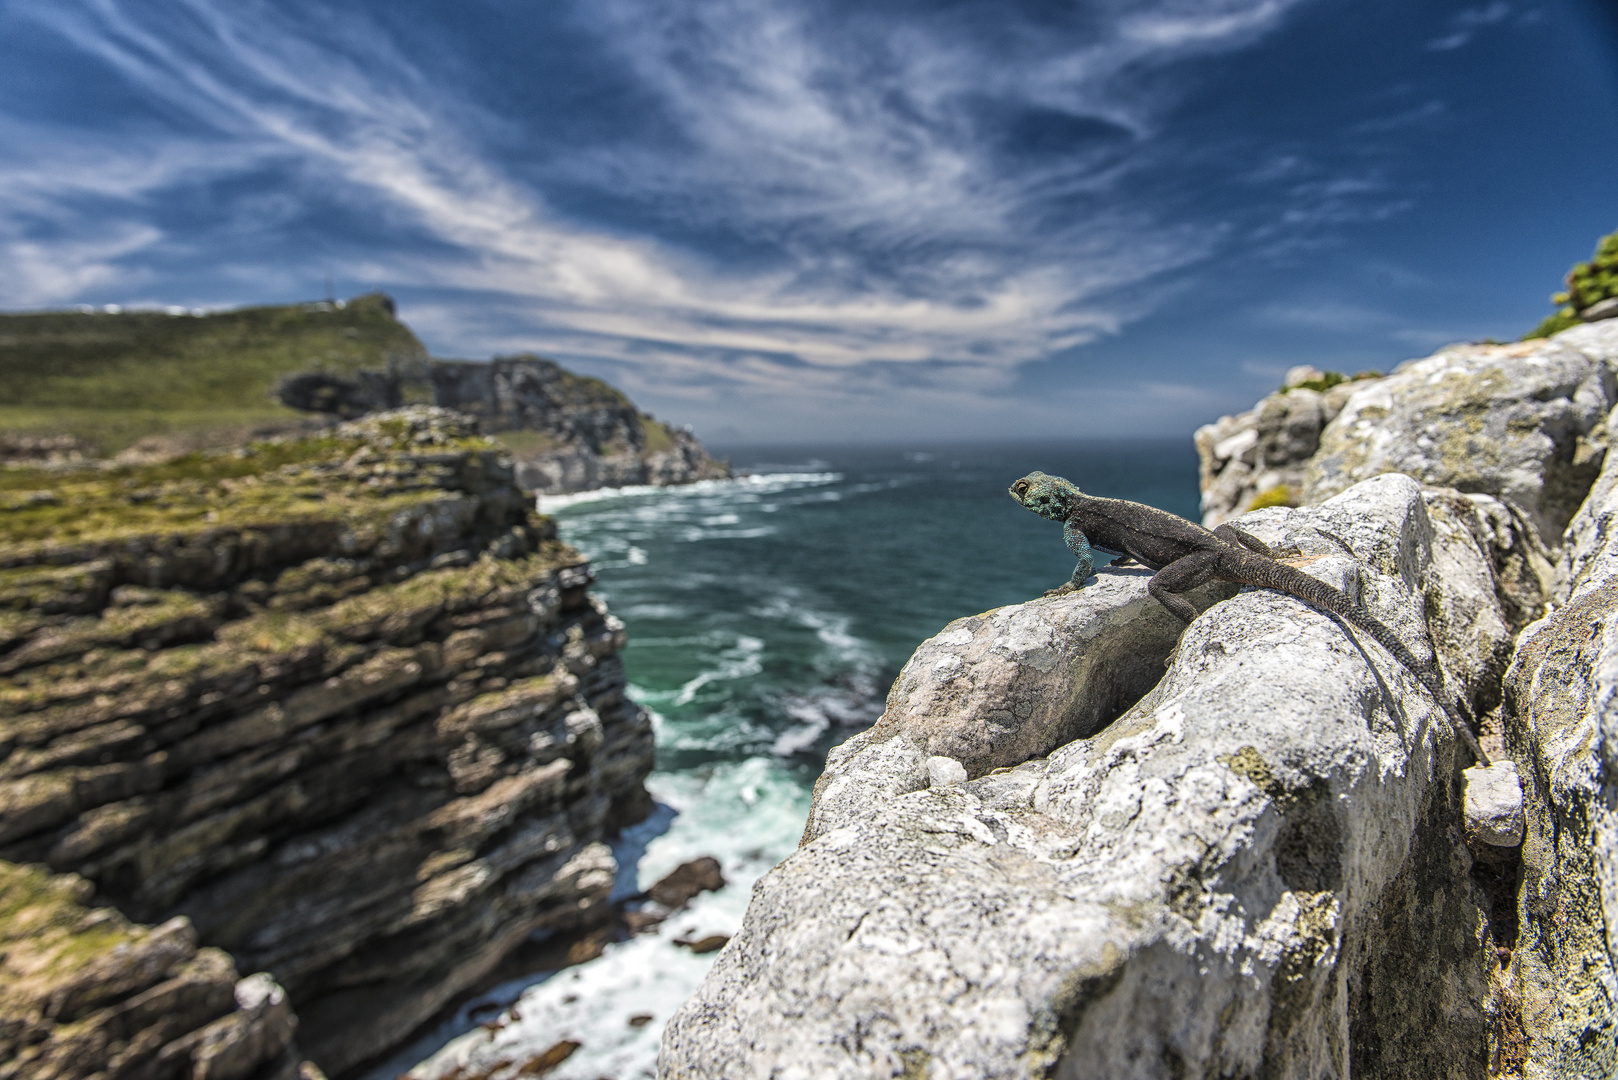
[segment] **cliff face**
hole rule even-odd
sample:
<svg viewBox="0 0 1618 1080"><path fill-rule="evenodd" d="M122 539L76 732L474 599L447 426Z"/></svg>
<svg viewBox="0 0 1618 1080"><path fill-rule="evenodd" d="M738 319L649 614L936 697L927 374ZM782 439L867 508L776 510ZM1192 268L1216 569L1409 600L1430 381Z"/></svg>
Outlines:
<svg viewBox="0 0 1618 1080"><path fill-rule="evenodd" d="M545 494L642 484L666 485L729 477L729 465L711 458L689 429L670 427L639 411L623 394L599 380L578 376L550 361L532 356L500 358L488 363L434 362L431 373L436 403L477 416L485 428L513 449L519 484Z"/></svg>
<svg viewBox="0 0 1618 1080"><path fill-rule="evenodd" d="M0 577L0 858L80 874L128 917L145 923L188 917L203 943L228 950L244 970L271 972L300 1016L303 1051L328 1070L343 1070L392 1046L535 929L566 929L602 916L616 866L602 837L650 808L642 783L653 762L648 718L624 696L621 626L586 595L589 569L530 508L501 454L462 419L438 409L415 409L367 418L317 436L145 466L68 471L13 470L4 474Z"/></svg>
<svg viewBox="0 0 1618 1080"><path fill-rule="evenodd" d="M1266 590L1206 591L1190 628L1164 627L1141 570L1105 568L1084 590L959 620L920 648L894 685L883 719L830 754L800 850L758 883L744 923L699 989L664 1030L661 1077L925 1075L935 1077L1587 1077L1617 1072L1618 898L1613 640L1618 636L1618 460L1605 452L1617 432L1618 323L1579 327L1544 343L1451 348L1378 381L1277 397L1200 435L1211 520L1237 512L1266 486L1297 483L1301 508L1274 506L1244 516L1241 524L1306 572L1345 590L1421 655L1430 650L1449 687L1483 723L1495 769L1472 769L1447 718L1413 676L1372 642L1289 597Z"/></svg>

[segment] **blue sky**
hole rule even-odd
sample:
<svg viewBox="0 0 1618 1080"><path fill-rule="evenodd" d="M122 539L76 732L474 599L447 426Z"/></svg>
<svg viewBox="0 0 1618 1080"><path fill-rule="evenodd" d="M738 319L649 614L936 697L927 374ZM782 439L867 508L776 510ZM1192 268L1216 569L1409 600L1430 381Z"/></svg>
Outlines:
<svg viewBox="0 0 1618 1080"><path fill-rule="evenodd" d="M477 358L530 349L616 382L652 411L718 441L1173 434L1249 404L1294 364L1381 370L1453 340L1517 337L1544 315L1562 272L1618 224L1618 16L1605 0L469 0L451 4L400 0L0 0L0 308L120 303L211 307L305 299L384 288L436 355Z"/></svg>

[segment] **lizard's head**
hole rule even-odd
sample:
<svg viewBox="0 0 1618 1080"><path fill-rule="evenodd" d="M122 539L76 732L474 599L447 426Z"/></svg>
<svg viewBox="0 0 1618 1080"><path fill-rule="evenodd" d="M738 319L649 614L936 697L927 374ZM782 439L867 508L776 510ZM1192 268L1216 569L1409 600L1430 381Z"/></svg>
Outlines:
<svg viewBox="0 0 1618 1080"><path fill-rule="evenodd" d="M1071 511L1070 494L1078 491L1075 485L1064 479L1036 471L1019 480L1010 487L1009 492L1012 497L1026 508L1047 519L1060 521L1066 519Z"/></svg>

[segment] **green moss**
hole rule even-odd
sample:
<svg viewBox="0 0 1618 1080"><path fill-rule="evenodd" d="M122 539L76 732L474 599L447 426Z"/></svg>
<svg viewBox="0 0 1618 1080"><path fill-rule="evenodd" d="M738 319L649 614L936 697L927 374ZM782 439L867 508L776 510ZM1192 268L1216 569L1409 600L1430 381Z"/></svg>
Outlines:
<svg viewBox="0 0 1618 1080"><path fill-rule="evenodd" d="M1280 791L1279 783L1273 769L1265 760L1257 749L1250 745L1243 745L1235 754L1218 756L1216 760L1249 780L1258 787L1273 795Z"/></svg>
<svg viewBox="0 0 1618 1080"><path fill-rule="evenodd" d="M73 435L99 454L111 454L147 436L166 436L207 445L239 440L252 427L306 425L308 417L281 404L274 394L280 382L291 374L313 370L345 375L364 369L385 369L426 359L423 345L394 316L391 300L372 294L344 305L318 304L249 308L196 317L155 312L104 313L50 312L0 316L0 429L21 433Z"/></svg>
<svg viewBox="0 0 1618 1080"><path fill-rule="evenodd" d="M320 524L357 529L369 522L378 527L399 511L443 496L441 489L423 487L404 432L398 433L403 459L389 462L387 450L363 439L330 435L256 443L236 451L193 453L160 464L66 469L13 468L0 471L0 552L13 545L50 541L56 543L104 541L130 535L182 535L229 529L245 531ZM479 437L450 438L425 449L432 453L491 450L493 444ZM343 460L364 446L369 448L364 468L346 468Z"/></svg>
<svg viewBox="0 0 1618 1080"><path fill-rule="evenodd" d="M1347 377L1342 373L1334 371L1327 371L1318 379L1304 380L1290 387L1284 387L1282 391L1284 393L1291 389L1307 389L1319 392L1324 392L1347 381Z"/></svg>
<svg viewBox="0 0 1618 1080"><path fill-rule="evenodd" d="M66 875L54 875L42 867L0 861L0 943L22 943L37 956L44 954L51 956L50 975L57 982L118 946L144 936L139 928L110 913L106 919L86 919L87 911L83 905L93 891L82 879ZM6 950L0 949L0 963Z"/></svg>
<svg viewBox="0 0 1618 1080"><path fill-rule="evenodd" d="M1255 510L1276 506L1293 507L1299 505L1291 488L1283 483L1258 494L1248 509Z"/></svg>
<svg viewBox="0 0 1618 1080"><path fill-rule="evenodd" d="M639 419L647 453L659 453L671 450L675 446L672 436L666 425L642 413Z"/></svg>
<svg viewBox="0 0 1618 1080"><path fill-rule="evenodd" d="M395 633L399 626L434 617L440 612L465 610L493 594L509 590L525 591L555 567L577 563L581 557L563 544L551 542L539 552L520 559L504 560L481 558L466 567L424 571L392 586L378 588L340 601L310 617L314 624L343 637L360 640L384 633Z"/></svg>

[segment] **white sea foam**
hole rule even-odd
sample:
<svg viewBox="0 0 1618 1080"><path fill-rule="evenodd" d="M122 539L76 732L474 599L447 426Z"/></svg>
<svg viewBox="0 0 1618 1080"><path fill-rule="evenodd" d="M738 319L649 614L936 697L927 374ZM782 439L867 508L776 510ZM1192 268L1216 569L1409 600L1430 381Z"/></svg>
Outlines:
<svg viewBox="0 0 1618 1080"><path fill-rule="evenodd" d="M765 526L747 529L715 529L687 528L681 532L680 538L687 542L694 542L717 539L755 539L772 535L776 532L774 527Z"/></svg>
<svg viewBox="0 0 1618 1080"><path fill-rule="evenodd" d="M836 483L842 479L842 473L819 471L762 473L722 480L709 480L669 487L653 485L636 485L593 489L574 493L537 496L538 509L544 513L552 513L572 506L606 500L653 495L672 496L676 498L700 498L714 494L743 495L777 491L792 487Z"/></svg>
<svg viewBox="0 0 1618 1080"><path fill-rule="evenodd" d="M738 635L733 646L722 654L718 666L705 670L683 685L674 698L674 704L679 705L689 704L701 688L714 681L746 678L759 674L762 669L762 657L764 642L760 639L745 635Z"/></svg>

